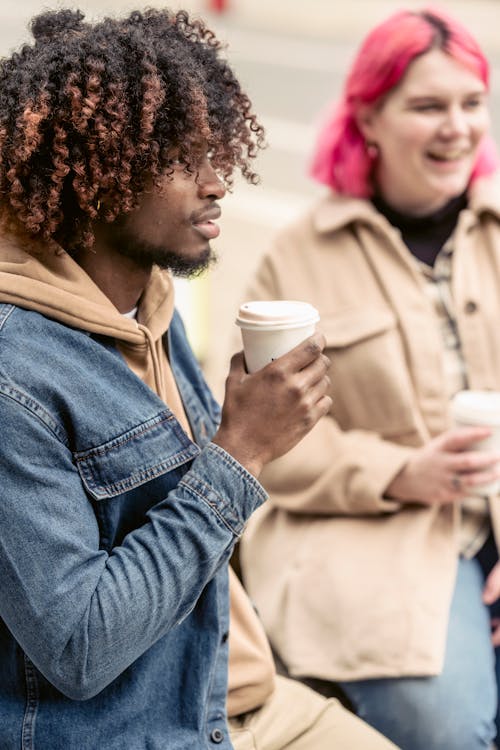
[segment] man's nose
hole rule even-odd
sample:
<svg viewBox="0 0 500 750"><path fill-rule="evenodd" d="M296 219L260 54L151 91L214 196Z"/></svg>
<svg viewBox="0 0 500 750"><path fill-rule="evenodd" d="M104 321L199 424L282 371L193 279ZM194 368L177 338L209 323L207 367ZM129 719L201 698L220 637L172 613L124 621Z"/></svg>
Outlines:
<svg viewBox="0 0 500 750"><path fill-rule="evenodd" d="M226 186L213 167L209 159L207 157L199 169L196 181L198 185L202 197L212 197L216 199L222 199L226 192Z"/></svg>

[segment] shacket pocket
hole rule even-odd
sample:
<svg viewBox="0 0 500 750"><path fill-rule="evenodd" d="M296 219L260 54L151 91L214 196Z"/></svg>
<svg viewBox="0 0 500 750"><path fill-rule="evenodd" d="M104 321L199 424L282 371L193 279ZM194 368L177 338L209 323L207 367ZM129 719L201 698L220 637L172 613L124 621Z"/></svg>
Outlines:
<svg viewBox="0 0 500 750"><path fill-rule="evenodd" d="M96 500L102 500L120 495L175 469L192 460L200 454L200 449L193 443L179 426L178 422L170 411L163 411L155 416L102 444L73 454L82 481L89 494Z"/></svg>
<svg viewBox="0 0 500 750"><path fill-rule="evenodd" d="M416 428L412 382L396 315L388 308L366 307L352 309L321 317L320 327L326 338L326 352L331 361L330 377L332 382L333 413L342 429L362 429L376 432L384 437L391 438L407 435L415 432Z"/></svg>

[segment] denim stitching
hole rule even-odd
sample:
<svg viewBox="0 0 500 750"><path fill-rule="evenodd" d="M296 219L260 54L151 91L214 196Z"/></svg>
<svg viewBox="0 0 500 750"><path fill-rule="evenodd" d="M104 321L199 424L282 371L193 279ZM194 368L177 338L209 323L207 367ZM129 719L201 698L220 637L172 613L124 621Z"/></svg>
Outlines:
<svg viewBox="0 0 500 750"><path fill-rule="evenodd" d="M229 454L222 448L215 443L211 443L206 447L209 449L213 449L217 453L217 457L222 459L226 464L228 466L237 472L241 478L245 480L246 482L251 481L255 489L260 495L264 495L267 500L268 496L264 489L257 479Z"/></svg>
<svg viewBox="0 0 500 750"><path fill-rule="evenodd" d="M212 495L218 500L217 507L226 508L230 509L231 506L225 501L224 497L215 490L211 484L207 484L200 476L196 475L197 476L184 477L181 481L185 486L192 487L197 492L204 493L206 498Z"/></svg>
<svg viewBox="0 0 500 750"><path fill-rule="evenodd" d="M22 750L34 750L34 743L35 723L39 700L38 681L34 666L25 653L24 658L26 689L26 704L22 728Z"/></svg>
<svg viewBox="0 0 500 750"><path fill-rule="evenodd" d="M130 442L137 437L142 435L160 425L171 421L176 418L170 413L163 412L152 419L151 424L145 426L146 423L141 424L138 428L134 428L123 435L116 438L100 446L83 451L79 451L74 454L77 462L86 460L92 456L100 456L105 455L115 448L120 447L128 442Z"/></svg>
<svg viewBox="0 0 500 750"><path fill-rule="evenodd" d="M193 486L181 480L179 483L178 487L183 486L187 491L203 501L214 513L217 517L233 535L240 537L243 529L243 523L240 524L242 530L238 531L229 524L221 513L216 505L210 501Z"/></svg>
<svg viewBox="0 0 500 750"><path fill-rule="evenodd" d="M228 501L225 501L224 497L218 494L211 485L209 485L202 479L198 476L192 477L184 477L181 481L184 486L192 488L192 490L204 498L206 502L220 513L226 514L229 519L228 523L232 523L237 527L243 526L243 523ZM218 502L212 502L207 498L214 496Z"/></svg>
<svg viewBox="0 0 500 750"><path fill-rule="evenodd" d="M98 480L91 466L86 462L81 459L78 468L83 479L90 491L94 493L95 497L99 499L105 498L131 490L147 481L155 478L169 471L174 469L199 455L199 450L193 444L185 450L166 460L138 472L125 479L110 483L104 484ZM104 491L99 491L99 488L104 488Z"/></svg>
<svg viewBox="0 0 500 750"><path fill-rule="evenodd" d="M16 306L4 304L0 306L0 329L1 331L10 314L14 311L15 307Z"/></svg>
<svg viewBox="0 0 500 750"><path fill-rule="evenodd" d="M66 435L51 415L36 401L26 394L10 385L4 383L0 383L0 395L9 398L20 406L28 411L35 417L61 442L68 448L68 441Z"/></svg>

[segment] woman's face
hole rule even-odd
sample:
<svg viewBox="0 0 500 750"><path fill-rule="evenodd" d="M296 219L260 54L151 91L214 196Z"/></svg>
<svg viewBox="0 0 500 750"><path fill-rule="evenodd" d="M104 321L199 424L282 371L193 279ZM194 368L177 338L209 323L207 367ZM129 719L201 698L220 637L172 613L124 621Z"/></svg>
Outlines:
<svg viewBox="0 0 500 750"><path fill-rule="evenodd" d="M479 144L490 123L485 85L472 71L437 48L416 59L409 67L401 82L384 100L383 104L360 112L359 125L367 141L377 146L379 154L375 169L375 180L379 191L388 204L399 211L415 215L424 215L438 209L452 198L461 194L467 187L476 158Z"/></svg>

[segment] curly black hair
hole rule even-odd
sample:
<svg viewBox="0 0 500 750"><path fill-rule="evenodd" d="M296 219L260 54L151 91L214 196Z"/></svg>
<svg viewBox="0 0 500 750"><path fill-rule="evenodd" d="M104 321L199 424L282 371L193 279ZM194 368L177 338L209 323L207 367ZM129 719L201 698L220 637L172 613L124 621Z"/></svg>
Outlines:
<svg viewBox="0 0 500 750"><path fill-rule="evenodd" d="M36 42L0 61L0 219L4 227L45 242L54 240L72 253L95 242L91 224L98 218L110 222L133 209L151 179L155 185L168 170L173 149L189 170L194 169L202 149L207 147L212 164L229 187L235 167L251 182L258 180L250 164L264 143L264 130L252 112L250 102L223 55L222 45L200 19L191 19L185 11L151 10L134 12L122 19L107 18L94 24L86 23L82 11L60 10L43 13L32 20L31 30Z"/></svg>

